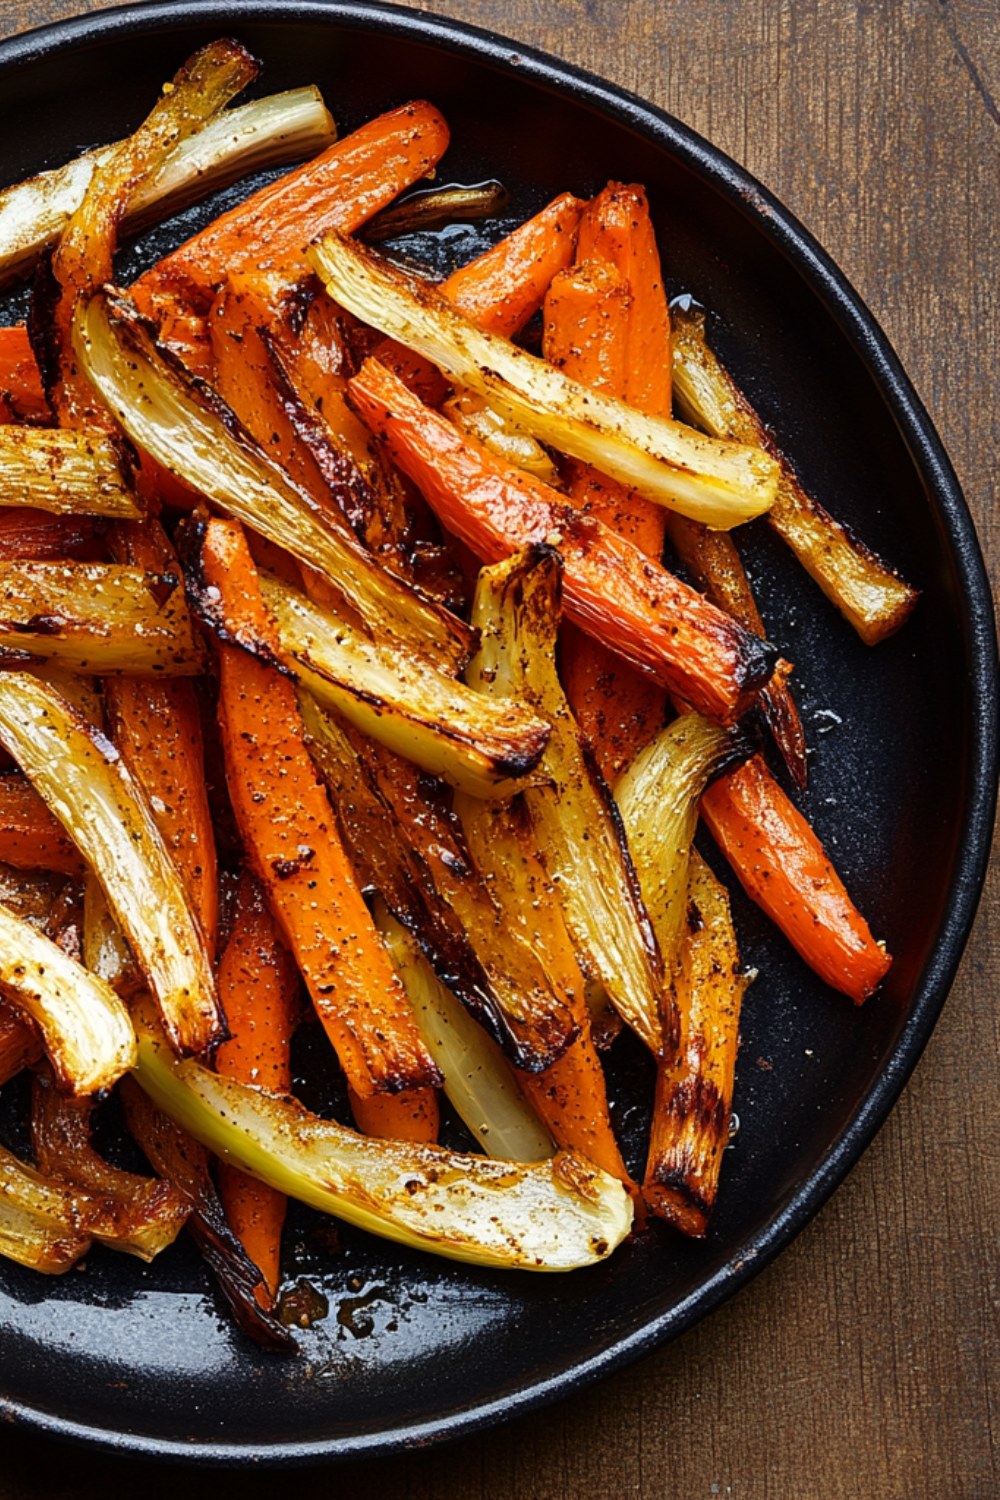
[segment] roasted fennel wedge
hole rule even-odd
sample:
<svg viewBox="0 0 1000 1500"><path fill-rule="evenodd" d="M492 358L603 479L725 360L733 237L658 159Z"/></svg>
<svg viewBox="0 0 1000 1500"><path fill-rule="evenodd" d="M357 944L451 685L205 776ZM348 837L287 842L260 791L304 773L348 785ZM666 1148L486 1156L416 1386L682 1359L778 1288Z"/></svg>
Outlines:
<svg viewBox="0 0 1000 1500"><path fill-rule="evenodd" d="M660 953L642 899L617 809L583 742L557 675L555 652L561 609L561 563L554 549L539 546L480 572L472 618L481 633L481 647L466 673L468 682L487 694L520 698L551 724L552 734L538 770L548 783L524 791L545 866L558 894L584 976L602 986L619 1013L656 1055L676 1045L676 1027L671 1015Z"/></svg>
<svg viewBox="0 0 1000 1500"><path fill-rule="evenodd" d="M194 636L179 577L115 564L38 562L0 563L0 653L17 660L18 655L49 661L80 674L106 675L191 676L204 670L204 652Z"/></svg>
<svg viewBox="0 0 1000 1500"><path fill-rule="evenodd" d="M224 1026L211 966L200 929L190 909L179 874L166 849L144 795L122 765L118 752L55 691L24 672L0 673L0 741L18 763L98 876L113 914L156 997L171 1042L181 1053L201 1053L224 1037Z"/></svg>
<svg viewBox="0 0 1000 1500"><path fill-rule="evenodd" d="M0 1255L34 1270L53 1275L63 1274L91 1247L92 1239L81 1219L79 1198L64 1186L53 1182L0 1146Z"/></svg>
<svg viewBox="0 0 1000 1500"><path fill-rule="evenodd" d="M555 1154L550 1136L527 1100L498 1047L450 990L441 983L414 939L395 918L380 897L375 904L375 920L407 992L423 1037L443 1076L446 1095L476 1141L490 1157L523 1163L542 1161Z"/></svg>
<svg viewBox="0 0 1000 1500"><path fill-rule="evenodd" d="M0 992L34 1020L61 1086L82 1095L109 1089L132 1066L135 1058L135 1038L130 1018L120 999L105 981L91 974L46 936L13 913L8 907L0 904Z"/></svg>
<svg viewBox="0 0 1000 1500"><path fill-rule="evenodd" d="M429 286L416 281L348 237L333 232L309 250L309 258L337 304L434 363L455 382L473 391L540 441L591 464L651 499L713 526L727 529L767 510L775 497L778 475L777 462L757 449L707 438L678 422L648 417L623 403L570 380L556 369L498 335L486 333Z"/></svg>
<svg viewBox="0 0 1000 1500"><path fill-rule="evenodd" d="M804 491L790 464L777 450L768 430L709 346L706 338L704 313L699 307L675 304L672 310L674 393L677 407L688 419L713 436L736 439L776 455L781 475L768 519L808 573L868 645L876 644L900 628L916 604L918 593Z"/></svg>
<svg viewBox="0 0 1000 1500"><path fill-rule="evenodd" d="M698 803L711 778L752 755L755 745L743 730L722 728L698 714L684 714L667 727L637 757L616 784L614 791L645 903L669 974L677 957L686 914L689 858L698 818Z"/></svg>
<svg viewBox="0 0 1000 1500"><path fill-rule="evenodd" d="M538 1165L522 1165L425 1146L371 1139L313 1115L291 1097L272 1095L212 1073L194 1061L178 1062L164 1041L139 1023L139 1059L134 1076L156 1105L217 1155L286 1194L383 1237L451 1259L501 1269L565 1272L606 1258L630 1232L632 1202L617 1179L564 1152Z"/></svg>
<svg viewBox="0 0 1000 1500"><path fill-rule="evenodd" d="M282 663L321 705L338 712L362 731L427 771L477 796L508 795L537 764L549 735L548 725L519 704L492 702L397 643L372 641L353 624L347 613L318 604L274 575L260 575L261 594L280 637ZM196 566L188 571L188 596L195 611L214 631L268 661L272 657L269 644L257 639L247 621L225 616L215 591L200 586Z"/></svg>
<svg viewBox="0 0 1000 1500"><path fill-rule="evenodd" d="M182 141L156 176L134 193L121 228L129 233L178 211L209 192L220 190L249 172L304 158L327 147L336 137L336 130L318 88L304 87L258 100L222 114L195 137ZM105 163L118 148L118 143L90 152L11 187L0 195L0 286L31 271L44 250L54 242L80 204L97 168Z"/></svg>
<svg viewBox="0 0 1000 1500"><path fill-rule="evenodd" d="M100 433L24 427L10 423L0 426L0 505L36 508L52 513L103 516L119 519L135 519L143 512L123 472L121 446Z"/></svg>
<svg viewBox="0 0 1000 1500"><path fill-rule="evenodd" d="M377 640L394 639L447 671L459 672L467 658L473 641L467 626L395 576L385 571L354 537L345 519L298 488L253 440L214 391L190 375L168 351L157 345L149 328L126 297L104 289L79 306L74 322L73 345L79 365L132 440L172 473L200 491L221 508L320 573L335 588Z"/></svg>

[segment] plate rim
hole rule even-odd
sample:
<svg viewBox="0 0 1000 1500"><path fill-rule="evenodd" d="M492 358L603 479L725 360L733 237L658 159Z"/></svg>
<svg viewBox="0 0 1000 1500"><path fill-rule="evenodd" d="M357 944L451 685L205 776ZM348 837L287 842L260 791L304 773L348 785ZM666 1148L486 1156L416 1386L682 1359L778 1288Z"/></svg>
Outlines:
<svg viewBox="0 0 1000 1500"><path fill-rule="evenodd" d="M598 1353L496 1400L479 1401L431 1420L348 1437L262 1445L172 1440L98 1428L0 1395L0 1416L16 1425L109 1452L207 1467L276 1467L378 1457L465 1437L586 1389L677 1336L723 1303L783 1251L829 1199L881 1128L919 1059L947 999L975 917L989 862L996 804L1000 730L997 641L992 592L973 518L941 439L883 330L848 279L806 227L755 177L690 127L636 94L543 51L472 24L375 0L147 0L61 20L0 41L0 83L18 68L60 53L151 32L212 24L228 28L278 21L381 32L432 45L525 80L609 116L668 152L717 190L784 254L847 336L880 389L946 534L950 555L961 585L959 613L968 679L966 794L946 912L895 1045L878 1077L821 1163L766 1226L692 1296L630 1335L613 1340Z"/></svg>

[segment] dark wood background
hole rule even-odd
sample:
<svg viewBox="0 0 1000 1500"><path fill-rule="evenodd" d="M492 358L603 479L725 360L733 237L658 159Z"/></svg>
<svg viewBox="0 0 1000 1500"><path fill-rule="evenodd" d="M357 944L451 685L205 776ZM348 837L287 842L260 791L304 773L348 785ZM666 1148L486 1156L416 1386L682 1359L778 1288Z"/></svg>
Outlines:
<svg viewBox="0 0 1000 1500"><path fill-rule="evenodd" d="M1000 1078L996 994L1000 968L1000 885L995 862L972 939L941 1022L902 1100L866 1157L797 1243L732 1302L678 1342L575 1400L457 1446L364 1466L238 1477L180 1472L76 1452L12 1430L0 1434L0 1500L103 1500L137 1488L150 1500L183 1491L194 1500L231 1488L254 1500L288 1484L302 1500L361 1491L380 1500L897 1500L994 1500L1000 1495L998 1321L1000 1314ZM647 97L686 121L750 169L818 236L881 320L944 437L974 513L994 580L1000 569L997 460L1000 444L1000 2L990 0L438 0L429 8L550 50ZM0 0L0 35L96 7L83 0Z"/></svg>

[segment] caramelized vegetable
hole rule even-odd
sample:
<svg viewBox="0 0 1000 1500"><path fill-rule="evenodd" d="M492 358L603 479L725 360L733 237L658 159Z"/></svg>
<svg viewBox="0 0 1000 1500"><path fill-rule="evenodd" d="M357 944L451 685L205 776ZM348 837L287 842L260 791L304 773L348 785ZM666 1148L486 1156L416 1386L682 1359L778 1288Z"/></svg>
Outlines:
<svg viewBox="0 0 1000 1500"><path fill-rule="evenodd" d="M485 219L501 212L509 203L509 195L501 183L493 181L476 185L426 189L408 195L400 201L381 211L363 227L362 236L368 243L378 243L405 235L436 230L453 223Z"/></svg>
<svg viewBox="0 0 1000 1500"><path fill-rule="evenodd" d="M357 407L374 432L383 437L400 467L413 479L445 525L481 557L492 562L518 549L547 541L564 561L567 617L611 646L616 652L675 690L709 716L728 720L742 713L772 669L770 650L702 597L650 561L632 544L589 516L580 515L560 496L539 481L506 466L459 434L443 417L425 406L377 361L369 360L349 385Z"/></svg>
<svg viewBox="0 0 1000 1500"><path fill-rule="evenodd" d="M28 780L18 775L0 776L0 860L19 869L32 870L53 870L66 875L81 875L85 868L84 861L72 840Z"/></svg>
<svg viewBox="0 0 1000 1500"><path fill-rule="evenodd" d="M0 997L0 1087L28 1065L39 1061L43 1054L43 1045L36 1031L17 1006Z"/></svg>
<svg viewBox="0 0 1000 1500"><path fill-rule="evenodd" d="M223 1025L210 964L199 927L190 910L183 887L141 791L121 764L119 754L61 696L25 673L0 674L0 741L15 758L98 876L116 920L126 936L157 999L170 1039L180 1052L202 1052L221 1039Z"/></svg>
<svg viewBox="0 0 1000 1500"><path fill-rule="evenodd" d="M768 521L791 548L800 563L868 645L876 644L899 629L911 612L919 595L803 490L790 464L778 451L765 426L707 344L702 310L675 308L674 376L678 406L689 419L714 435L756 444L779 459L781 477Z"/></svg>
<svg viewBox="0 0 1000 1500"><path fill-rule="evenodd" d="M694 850L688 889L688 905L676 981L681 1019L681 1043L676 1060L659 1065L651 1140L642 1194L652 1211L689 1235L703 1236L716 1198L723 1153L728 1142L742 998L751 977L741 973L726 891Z"/></svg>
<svg viewBox="0 0 1000 1500"><path fill-rule="evenodd" d="M759 756L719 780L705 792L701 805L702 816L749 896L763 908L806 961L823 980L860 1004L875 990L890 968L893 959L872 937L866 922L855 908L814 831L782 791Z"/></svg>
<svg viewBox="0 0 1000 1500"><path fill-rule="evenodd" d="M133 518L141 514L141 509L122 472L120 448L110 439L100 434L0 425L0 504L32 507L53 513Z"/></svg>
<svg viewBox="0 0 1000 1500"><path fill-rule="evenodd" d="M773 501L777 480L777 464L758 450L705 438L679 423L650 418L612 398L593 393L495 333L485 332L432 288L417 283L343 235L331 234L309 251L310 260L336 301L359 317L437 364L450 378L468 387L526 428L535 438L597 467L653 499L714 526L729 527L764 512Z"/></svg>

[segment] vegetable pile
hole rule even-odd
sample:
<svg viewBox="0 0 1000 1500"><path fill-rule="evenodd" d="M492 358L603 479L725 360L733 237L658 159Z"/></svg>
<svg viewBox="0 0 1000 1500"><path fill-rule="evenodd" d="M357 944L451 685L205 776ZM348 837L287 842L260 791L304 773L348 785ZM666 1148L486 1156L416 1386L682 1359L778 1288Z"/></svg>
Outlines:
<svg viewBox="0 0 1000 1500"><path fill-rule="evenodd" d="M785 661L768 641L731 529L762 514L867 644L901 627L917 594L812 500L711 347L701 310L668 302L645 190L613 182L587 202L568 193L439 285L382 246L399 235L501 210L503 188L427 189L450 135L431 102L404 104L340 140L315 88L226 109L258 69L241 45L222 39L190 58L134 135L0 194L0 279L34 275L29 324L0 331L0 1085L32 1069L32 1163L0 1148L0 1254L50 1274L75 1264L93 1241L150 1260L189 1228L245 1331L276 1351L295 1346L276 1315L287 1195L396 1242L484 1266L563 1272L607 1257L650 1212L692 1237L707 1232L729 1133L741 1004L746 986L725 888L693 845L699 813L743 886L826 983L862 1003L892 963L759 748L765 724L795 784L805 786L806 747ZM252 170L304 159L122 288L112 278L117 238ZM600 1057L626 1025L656 1059L657 1086L645 1179L633 1183L613 1133ZM356 1129L316 1117L292 1096L291 1040L308 1013L322 1024L344 1076ZM137 1177L108 1163L91 1142L94 1107L112 1088L154 1175ZM460 1154L437 1145L442 1090L479 1149Z"/></svg>

